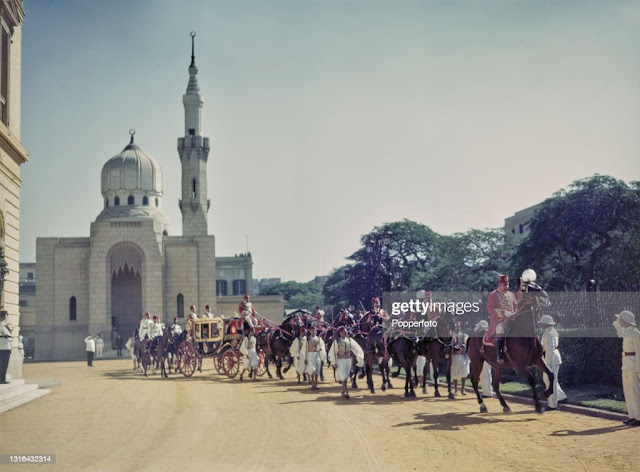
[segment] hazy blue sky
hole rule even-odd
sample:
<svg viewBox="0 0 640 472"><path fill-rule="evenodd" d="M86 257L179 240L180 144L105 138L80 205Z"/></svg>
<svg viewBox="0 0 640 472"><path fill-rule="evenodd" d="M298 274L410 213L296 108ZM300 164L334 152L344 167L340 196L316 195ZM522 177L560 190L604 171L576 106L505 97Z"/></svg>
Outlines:
<svg viewBox="0 0 640 472"><path fill-rule="evenodd" d="M359 237L381 223L410 218L444 234L503 225L505 217L541 201L578 178L601 172L627 181L640 180L640 2L623 1L476 1L329 0L313 1L150 1L24 0L22 140L32 157L22 169L21 261L35 261L35 238L49 236L89 236L89 226L101 211L100 174L103 164L128 143L128 130L135 127L137 144L160 162L164 172L164 210L172 222L172 234L181 234L179 162L175 140L184 133L182 96L187 86L191 30L197 31L196 54L201 89L204 94L203 133L212 143L208 169L210 199L209 232L215 235L218 256L245 252L247 233L254 260L254 277L275 277L304 281L338 266L359 246Z"/></svg>

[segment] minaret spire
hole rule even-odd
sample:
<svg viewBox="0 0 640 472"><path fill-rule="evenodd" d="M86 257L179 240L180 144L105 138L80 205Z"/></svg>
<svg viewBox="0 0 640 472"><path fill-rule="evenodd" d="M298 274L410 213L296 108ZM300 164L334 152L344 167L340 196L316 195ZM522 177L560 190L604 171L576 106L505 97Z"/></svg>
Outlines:
<svg viewBox="0 0 640 472"><path fill-rule="evenodd" d="M192 47L191 62L190 67L195 67L195 63L194 44L194 39L196 35L196 33L192 31L190 34L192 41Z"/></svg>
<svg viewBox="0 0 640 472"><path fill-rule="evenodd" d="M183 103L185 115L185 132L184 137L178 138L178 150L181 162L182 172L182 197L179 203L183 218L182 236L204 236L208 235L207 214L210 204L207 192L207 174L206 170L209 151L209 139L201 135L201 112L204 102L203 96L199 88L197 79L198 69L195 63L195 32L190 32L192 49L191 54L191 63L188 69L189 79L186 92L183 96Z"/></svg>

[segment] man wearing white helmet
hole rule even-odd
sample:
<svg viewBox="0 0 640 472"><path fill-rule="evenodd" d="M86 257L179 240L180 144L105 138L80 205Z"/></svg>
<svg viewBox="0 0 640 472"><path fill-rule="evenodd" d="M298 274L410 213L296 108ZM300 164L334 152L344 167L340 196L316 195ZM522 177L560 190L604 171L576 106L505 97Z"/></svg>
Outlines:
<svg viewBox="0 0 640 472"><path fill-rule="evenodd" d="M560 387L558 381L558 376L559 368L562 363L562 359L558 349L559 341L559 336L557 331L554 326L556 324L550 315L543 315L537 323L544 329L541 339L544 355L544 360L547 366L554 375L553 392L551 396L548 400L548 405L545 411L556 411L559 398ZM545 384L549 385L549 379L545 375Z"/></svg>
<svg viewBox="0 0 640 472"><path fill-rule="evenodd" d="M483 362L483 368L480 374L480 385L482 392L482 398L494 397L494 392L492 386L492 374L491 365L487 362ZM489 327L489 323L485 320L481 320L475 325L474 330L473 337L482 337L484 333Z"/></svg>
<svg viewBox="0 0 640 472"><path fill-rule="evenodd" d="M640 426L640 332L636 326L635 315L631 312L626 310L616 315L617 320L613 323L618 335L623 340L622 345L622 368L623 390L629 418L623 422L630 426Z"/></svg>

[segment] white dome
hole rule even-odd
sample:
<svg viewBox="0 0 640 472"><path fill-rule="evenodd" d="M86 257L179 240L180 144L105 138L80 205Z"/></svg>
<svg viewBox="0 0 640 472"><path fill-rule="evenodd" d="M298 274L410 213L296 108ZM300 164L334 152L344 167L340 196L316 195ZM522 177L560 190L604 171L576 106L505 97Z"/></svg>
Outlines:
<svg viewBox="0 0 640 472"><path fill-rule="evenodd" d="M96 220L131 219L152 219L159 223L162 230L168 229L169 223L161 208L161 203L163 191L162 182L162 171L158 162L139 148L134 142L132 129L130 143L118 154L107 161L103 167L101 177L101 190L104 201L104 208Z"/></svg>
<svg viewBox="0 0 640 472"><path fill-rule="evenodd" d="M130 144L125 147L122 152L113 157L102 168L101 187L102 193L105 199L110 192L131 191L137 190L149 193L149 197L158 195L162 195L163 190L162 185L162 171L160 166L157 161L140 149L133 141L133 135Z"/></svg>

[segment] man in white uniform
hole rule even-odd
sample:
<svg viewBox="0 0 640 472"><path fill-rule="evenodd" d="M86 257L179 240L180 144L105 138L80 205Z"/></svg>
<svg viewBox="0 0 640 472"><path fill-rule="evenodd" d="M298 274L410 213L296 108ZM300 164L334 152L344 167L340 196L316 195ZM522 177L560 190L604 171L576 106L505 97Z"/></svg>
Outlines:
<svg viewBox="0 0 640 472"><path fill-rule="evenodd" d="M150 317L150 313L146 311L144 318L141 320L139 330L139 338L142 342L146 339L151 339L151 329L153 322Z"/></svg>
<svg viewBox="0 0 640 472"><path fill-rule="evenodd" d="M96 349L95 354L96 358L101 358L103 357L104 345L104 341L100 334L99 334L95 337L95 341Z"/></svg>
<svg viewBox="0 0 640 472"><path fill-rule="evenodd" d="M239 377L241 382L243 379L243 375L246 370L249 370L249 379L253 376L254 380L257 380L256 370L258 366L259 361L256 348L255 328L251 328L248 336L245 337L241 345L240 350L243 355L243 370Z"/></svg>
<svg viewBox="0 0 640 472"><path fill-rule="evenodd" d="M290 355L293 357L293 361L297 376L298 384L300 384L302 379L305 375L307 347L306 331L305 328L301 328L299 336L294 339L290 348Z"/></svg>
<svg viewBox="0 0 640 472"><path fill-rule="evenodd" d="M355 342L346 336L346 329L342 325L338 330L339 337L333 342L329 354L329 359L335 371L336 380L342 383L342 395L345 399L349 399L347 384L352 366L352 361L351 357L352 353L356 356L356 363L358 367L364 367L364 352L357 342Z"/></svg>
<svg viewBox="0 0 640 472"><path fill-rule="evenodd" d="M210 305L207 304L205 307L205 312L203 317L206 317L206 319L214 319L214 316L210 309Z"/></svg>
<svg viewBox="0 0 640 472"><path fill-rule="evenodd" d="M562 363L562 359L558 349L559 341L559 335L554 326L556 324L550 315L543 315L537 323L544 329L541 339L541 343L544 351L544 360L547 366L554 375L553 393L548 400L548 405L545 411L553 411L557 409L558 402L560 398L560 387L558 381L558 376L559 368ZM544 375L545 386L549 387L549 381L548 376Z"/></svg>
<svg viewBox="0 0 640 472"><path fill-rule="evenodd" d="M178 323L178 317L174 317L173 322L173 323L170 327L172 335L180 335L182 332L182 328Z"/></svg>
<svg viewBox="0 0 640 472"><path fill-rule="evenodd" d="M87 363L89 367L93 367L92 362L94 356L95 350L95 341L92 335L89 332L89 334L84 340L84 341L86 345L87 359Z"/></svg>
<svg viewBox="0 0 640 472"><path fill-rule="evenodd" d="M8 324L8 312L3 310L0 313L0 384L5 384L9 383L6 379L6 374L10 358L12 346L12 331Z"/></svg>
<svg viewBox="0 0 640 472"><path fill-rule="evenodd" d="M640 331L636 326L635 315L631 312L626 310L616 315L617 320L613 323L618 336L622 338L622 368L623 390L629 418L623 423L635 427L640 426Z"/></svg>
<svg viewBox="0 0 640 472"><path fill-rule="evenodd" d="M309 378L312 389L318 389L318 377L322 369L322 359L326 357L326 351L324 346L324 342L317 334L317 329L312 326L309 331L309 336L307 340L306 367L305 371Z"/></svg>

